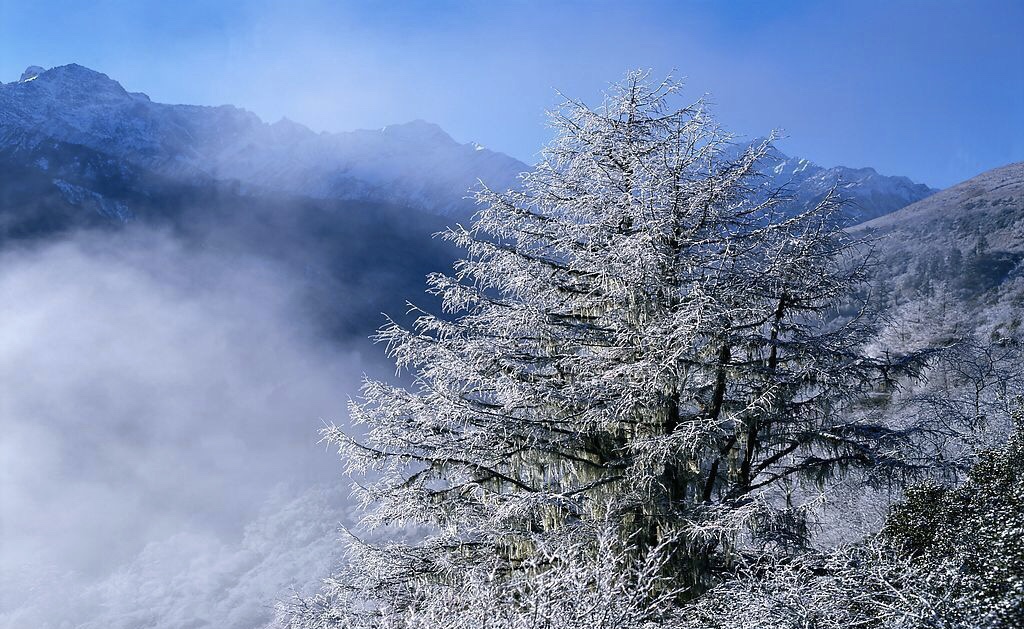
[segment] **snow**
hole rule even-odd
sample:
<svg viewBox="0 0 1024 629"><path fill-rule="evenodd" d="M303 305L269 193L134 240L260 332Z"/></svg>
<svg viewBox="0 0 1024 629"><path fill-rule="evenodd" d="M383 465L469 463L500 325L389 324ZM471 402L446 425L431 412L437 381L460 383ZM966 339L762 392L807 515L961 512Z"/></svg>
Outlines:
<svg viewBox="0 0 1024 629"><path fill-rule="evenodd" d="M39 66L29 66L22 74L19 80L19 82L23 83L35 80L39 75L44 73L46 70Z"/></svg>

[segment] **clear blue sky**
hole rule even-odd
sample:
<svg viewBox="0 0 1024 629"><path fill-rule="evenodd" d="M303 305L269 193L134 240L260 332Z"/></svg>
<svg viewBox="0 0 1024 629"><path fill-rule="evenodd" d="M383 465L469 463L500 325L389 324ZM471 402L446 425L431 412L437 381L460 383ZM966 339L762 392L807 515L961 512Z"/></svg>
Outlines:
<svg viewBox="0 0 1024 629"><path fill-rule="evenodd" d="M779 147L826 165L874 166L885 174L903 174L934 186L947 186L992 167L1024 159L1024 0L755 2L669 1L397 1L386 2L161 0L107 1L0 0L0 81L16 80L26 65L52 66L75 62L109 74L131 90L146 92L156 101L240 105L271 121L285 116L322 131L373 127L420 118L439 123L460 142L473 140L532 163L548 135L542 112L557 102L554 89L595 102L602 88L632 67L646 67L662 74L676 67L694 96L710 92L723 125L750 137L781 127L788 136Z"/></svg>

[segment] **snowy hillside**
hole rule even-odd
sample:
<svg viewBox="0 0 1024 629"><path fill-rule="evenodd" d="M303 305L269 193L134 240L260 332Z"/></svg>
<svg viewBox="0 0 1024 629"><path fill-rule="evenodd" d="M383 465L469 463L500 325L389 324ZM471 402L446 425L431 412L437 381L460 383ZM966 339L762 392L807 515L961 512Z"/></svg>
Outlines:
<svg viewBox="0 0 1024 629"><path fill-rule="evenodd" d="M176 179L207 178L239 181L250 190L301 195L325 199L355 199L410 205L440 214L473 207L466 194L481 178L494 188L511 187L526 166L515 159L472 144L459 144L436 125L418 121L372 130L319 134L301 125L284 119L274 124L263 123L255 114L232 106L210 107L153 103L145 94L127 92L120 84L101 73L73 64L47 70L31 67L18 82L0 85L0 147L32 148L48 140L80 145Z"/></svg>
<svg viewBox="0 0 1024 629"><path fill-rule="evenodd" d="M854 233L878 238L875 246L879 263L877 287L884 304L903 326L929 328L935 336L958 336L971 329L995 340L1024 335L1024 163L1015 163L986 172L898 211L854 227ZM908 336L921 336L907 329Z"/></svg>

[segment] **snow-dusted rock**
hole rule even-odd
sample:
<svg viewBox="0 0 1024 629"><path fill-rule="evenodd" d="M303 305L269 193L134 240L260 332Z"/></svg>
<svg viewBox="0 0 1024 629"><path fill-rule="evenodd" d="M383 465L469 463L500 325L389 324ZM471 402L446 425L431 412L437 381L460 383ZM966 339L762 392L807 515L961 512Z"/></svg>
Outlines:
<svg viewBox="0 0 1024 629"><path fill-rule="evenodd" d="M799 211L811 207L833 188L848 202L847 214L852 223L858 223L888 214L935 193L935 189L916 183L905 177L880 175L874 168L824 167L803 158L791 157L774 148L762 165L762 172L767 179L766 184L771 189L784 188L793 199L795 210ZM737 145L737 151L744 149L748 145Z"/></svg>
<svg viewBox="0 0 1024 629"><path fill-rule="evenodd" d="M24 71L19 79L19 82L25 82L33 80L45 71L43 67L32 65L34 66L30 66Z"/></svg>

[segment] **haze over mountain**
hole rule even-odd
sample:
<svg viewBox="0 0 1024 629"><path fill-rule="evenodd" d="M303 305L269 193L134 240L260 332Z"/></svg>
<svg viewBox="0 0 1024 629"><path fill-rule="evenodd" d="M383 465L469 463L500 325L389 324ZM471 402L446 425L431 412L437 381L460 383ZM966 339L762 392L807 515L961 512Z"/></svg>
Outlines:
<svg viewBox="0 0 1024 629"><path fill-rule="evenodd" d="M128 92L108 76L73 63L46 71L32 67L19 82L0 86L0 146L31 150L48 140L84 146L134 166L177 179L238 180L246 192L299 194L315 198L376 201L410 205L440 213L472 207L464 197L480 178L501 189L515 184L515 176L527 168L521 162L474 144L459 144L437 126L420 120L372 131L364 130L332 134L318 133L286 119L267 125L253 113L231 106L209 107L153 103L145 94Z"/></svg>
<svg viewBox="0 0 1024 629"><path fill-rule="evenodd" d="M148 194L150 186L230 184L229 192L246 196L286 195L338 201L366 201L414 208L428 213L466 215L474 207L468 193L482 181L494 190L514 187L527 164L472 143L459 144L436 125L419 120L373 131L365 130L331 134L317 133L300 124L285 119L269 125L250 112L229 105L210 107L153 103L145 94L129 92L104 74L73 64L49 69L30 67L17 82L0 85L0 157L9 169L21 169L15 188L32 198L64 199L58 221L70 219L80 207L121 222L146 213L149 208L132 195L158 199L162 194ZM805 159L789 157L776 150L765 170L772 185L787 186L799 209L811 205L834 185L853 202L850 216L856 221L882 215L935 192L903 177L886 177L871 169L823 168ZM27 189L30 180L37 179L39 186Z"/></svg>

